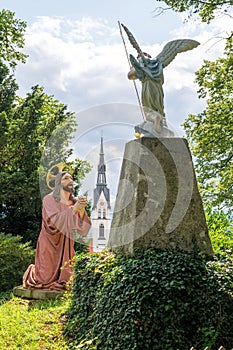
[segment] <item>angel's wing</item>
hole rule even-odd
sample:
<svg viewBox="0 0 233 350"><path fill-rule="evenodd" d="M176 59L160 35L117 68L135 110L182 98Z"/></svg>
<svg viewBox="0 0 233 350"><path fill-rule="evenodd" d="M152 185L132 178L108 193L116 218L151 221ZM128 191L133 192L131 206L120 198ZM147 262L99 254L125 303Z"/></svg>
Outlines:
<svg viewBox="0 0 233 350"><path fill-rule="evenodd" d="M179 53L191 50L199 45L200 43L195 40L189 39L179 39L168 42L163 49L156 58L162 63L163 67L165 67L170 64L170 63L176 56Z"/></svg>

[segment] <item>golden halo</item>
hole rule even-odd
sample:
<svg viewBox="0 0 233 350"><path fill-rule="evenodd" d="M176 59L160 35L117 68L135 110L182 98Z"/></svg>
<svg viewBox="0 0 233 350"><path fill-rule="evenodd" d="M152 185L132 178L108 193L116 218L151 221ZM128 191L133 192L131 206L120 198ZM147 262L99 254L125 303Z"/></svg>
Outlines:
<svg viewBox="0 0 233 350"><path fill-rule="evenodd" d="M55 184L54 186L56 176L59 172L66 171L70 173L71 175L73 172L71 166L70 166L65 163L60 163L53 165L49 170L46 177L46 183L48 187L52 190L54 190L55 186Z"/></svg>

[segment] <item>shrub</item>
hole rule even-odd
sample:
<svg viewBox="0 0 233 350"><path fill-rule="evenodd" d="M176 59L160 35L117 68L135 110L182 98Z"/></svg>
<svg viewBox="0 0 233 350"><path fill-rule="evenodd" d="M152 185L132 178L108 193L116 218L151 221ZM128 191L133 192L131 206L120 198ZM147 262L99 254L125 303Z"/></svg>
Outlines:
<svg viewBox="0 0 233 350"><path fill-rule="evenodd" d="M73 345L72 349L113 350L150 350L173 349L186 350L192 346L200 349L209 346L213 349L218 349L221 344L228 349L233 346L233 277L232 268L225 271L224 266L214 260L206 262L203 258L177 252L160 252L152 249L143 253L137 252L131 257L127 257L120 253L115 254L106 251L98 254L84 254L76 257L75 268L75 282L73 286L72 299L65 328L65 333L70 339Z"/></svg>
<svg viewBox="0 0 233 350"><path fill-rule="evenodd" d="M220 259L227 259L233 257L233 217L225 213L221 210L214 210L208 206L205 213L208 226L209 233L213 249L216 256Z"/></svg>
<svg viewBox="0 0 233 350"><path fill-rule="evenodd" d="M74 244L75 252L77 255L83 253L87 253L89 249L89 245L88 245L87 241L84 240L83 237L79 236L80 237L75 237L75 242Z"/></svg>
<svg viewBox="0 0 233 350"><path fill-rule="evenodd" d="M0 291L6 291L22 283L22 277L29 264L33 262L34 260L35 251L31 247L29 243L22 243L21 241L22 237L18 236L13 236L10 234L6 234L0 233L0 264L1 268Z"/></svg>

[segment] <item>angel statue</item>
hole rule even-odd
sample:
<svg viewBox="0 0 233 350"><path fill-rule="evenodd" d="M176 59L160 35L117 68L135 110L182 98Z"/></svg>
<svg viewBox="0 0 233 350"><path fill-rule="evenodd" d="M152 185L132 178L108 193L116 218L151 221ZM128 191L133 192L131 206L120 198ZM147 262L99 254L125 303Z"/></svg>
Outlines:
<svg viewBox="0 0 233 350"><path fill-rule="evenodd" d="M142 84L141 97L141 101L145 118L147 122L141 124L135 128L135 135L139 137L139 135L150 136L172 136L175 134L170 130L168 129L164 110L164 94L162 86L164 82L163 69L169 65L178 53L184 52L196 48L200 43L191 39L180 39L169 41L155 58L153 58L148 54L142 51L136 41L131 32L122 24L121 24L126 32L130 42L137 51L138 55L136 59L131 53L129 57L132 66L128 74L128 78L131 80L139 79Z"/></svg>

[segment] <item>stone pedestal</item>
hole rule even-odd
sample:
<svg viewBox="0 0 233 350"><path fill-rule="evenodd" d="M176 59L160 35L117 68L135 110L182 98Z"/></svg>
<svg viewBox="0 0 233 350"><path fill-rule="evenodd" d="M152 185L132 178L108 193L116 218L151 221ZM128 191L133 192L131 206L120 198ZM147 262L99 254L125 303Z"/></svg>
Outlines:
<svg viewBox="0 0 233 350"><path fill-rule="evenodd" d="M16 296L28 299L54 299L59 298L65 293L62 291L51 290L45 289L29 289L25 288L22 286L18 286L13 288L13 294Z"/></svg>
<svg viewBox="0 0 233 350"><path fill-rule="evenodd" d="M108 245L112 249L124 246L127 251L132 252L134 247L138 247L143 251L153 246L163 250L172 249L187 252L202 252L208 255L213 255L212 248L208 233L202 202L198 189L191 156L188 145L187 140L183 138L150 138L144 137L130 141L126 144L118 189Z"/></svg>

